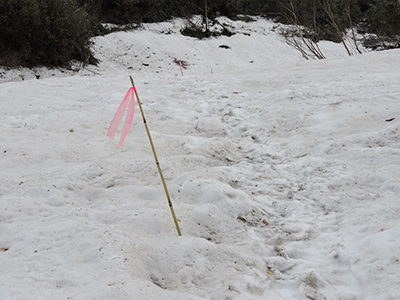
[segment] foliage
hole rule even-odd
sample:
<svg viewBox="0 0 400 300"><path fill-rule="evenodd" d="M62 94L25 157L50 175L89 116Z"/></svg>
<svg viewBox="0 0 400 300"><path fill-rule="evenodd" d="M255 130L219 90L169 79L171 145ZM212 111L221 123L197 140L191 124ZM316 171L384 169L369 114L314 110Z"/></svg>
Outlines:
<svg viewBox="0 0 400 300"><path fill-rule="evenodd" d="M193 15L205 15L205 6L206 0L97 0L78 0L79 3L87 8L88 12L96 12L99 20L103 22L108 22L118 24L124 24L132 22L136 23L145 22L158 22L166 20L173 17L183 17L188 18ZM269 1L257 0L207 0L207 14L210 19L223 15L228 17L234 19L240 14L266 15L271 12Z"/></svg>
<svg viewBox="0 0 400 300"><path fill-rule="evenodd" d="M352 54L345 41L344 32L350 31L355 41L355 29L362 33L374 33L374 35L364 41L364 45L374 49L381 49L399 47L400 43L400 2L397 0L315 0L311 1L297 0L276 0L281 7L280 21L286 23L294 25L298 36L301 40L312 43L316 43L320 40L329 40L342 43L350 55ZM285 32L286 37L291 36L290 42L299 45L294 33ZM357 43L353 44L359 53Z"/></svg>
<svg viewBox="0 0 400 300"><path fill-rule="evenodd" d="M322 40L329 40L337 42L341 42L337 29L342 32L351 27L348 11L350 13L351 19L355 20L360 17L360 11L356 0L316 0L312 1L296 0L277 0L280 4L280 21L284 23L292 24L296 23L297 25L302 26L310 30L310 38L315 42ZM330 18L330 13L333 18Z"/></svg>
<svg viewBox="0 0 400 300"><path fill-rule="evenodd" d="M131 23L154 22L160 22L173 17L188 17L193 14L195 10L193 1L177 0L78 0L79 4L85 7L88 12L92 15L94 14L99 22L104 22L117 24L121 25Z"/></svg>
<svg viewBox="0 0 400 300"><path fill-rule="evenodd" d="M392 37L400 35L400 3L396 0L373 0L370 1L368 10L366 11L367 29L370 33L371 32L381 35Z"/></svg>
<svg viewBox="0 0 400 300"><path fill-rule="evenodd" d="M188 21L188 24L184 27L181 30L181 34L187 36L194 37L200 39L207 38L211 36L211 32L209 30L205 29L202 23L198 22L192 22Z"/></svg>
<svg viewBox="0 0 400 300"><path fill-rule="evenodd" d="M18 65L27 66L45 65L60 66L68 64L73 58L86 63L97 63L90 51L90 38L95 35L105 34L109 32L103 27L101 23L112 23L122 25L164 21L174 17L183 17L188 19L195 14L204 16L203 23L194 24L189 22L182 30L183 34L202 38L217 34L209 31L208 26L204 26L206 17L213 24L218 16L226 16L232 19L244 19L243 15L254 15L274 17L277 21L295 25L298 37L310 39L313 44L322 39L344 43L342 33L349 29L357 28L359 32L375 33L375 40L384 45L383 41L389 42L386 47L400 47L400 5L399 0L234 0L56 0L0 0L0 65L14 66ZM220 34L232 34L225 29ZM131 25L127 28L135 28Z"/></svg>
<svg viewBox="0 0 400 300"><path fill-rule="evenodd" d="M361 23L363 31L367 33L375 33L375 35L369 35L364 42L364 46L376 50L381 50L395 48L400 48L400 1L394 0L370 0L372 1L367 1L365 21Z"/></svg>
<svg viewBox="0 0 400 300"><path fill-rule="evenodd" d="M86 12L78 6L76 0L2 0L0 3L0 9L1 13L0 18L0 50L1 54L0 59L0 65L13 66L32 66L41 65L64 66L68 64L71 60L76 59L86 63L94 63L96 62L91 53L89 39L91 35L90 27L90 23Z"/></svg>
<svg viewBox="0 0 400 300"><path fill-rule="evenodd" d="M229 37L235 34L229 30L226 26L222 24L217 21L213 22L219 26L220 30L217 29L211 30L207 27L206 28L202 22L193 22L189 20L187 20L187 22L186 26L181 29L181 34L187 36L194 37L200 39L202 39L210 37L214 37L224 35Z"/></svg>

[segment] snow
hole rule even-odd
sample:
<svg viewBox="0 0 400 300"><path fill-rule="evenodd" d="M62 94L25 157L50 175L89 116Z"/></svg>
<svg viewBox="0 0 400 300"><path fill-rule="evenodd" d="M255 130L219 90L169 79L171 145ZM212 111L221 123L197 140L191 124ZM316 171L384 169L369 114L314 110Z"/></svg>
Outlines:
<svg viewBox="0 0 400 300"><path fill-rule="evenodd" d="M140 30L114 33L94 39L94 50L101 63L78 71L50 70L45 68L2 71L0 125L0 249L0 299L20 300L31 299L213 299L275 299L400 299L400 293L400 122L400 73L396 63L400 56L400 50L366 53L348 58L342 45L324 42L321 48L329 59L306 61L277 34L276 23L261 19L251 23L222 19L238 33L232 36L198 40L180 35L181 20L145 25ZM183 236L177 235L139 111L122 148L117 147L120 131L114 140L105 137L111 120L130 85L129 74L134 78ZM188 63L182 77L176 59Z"/></svg>

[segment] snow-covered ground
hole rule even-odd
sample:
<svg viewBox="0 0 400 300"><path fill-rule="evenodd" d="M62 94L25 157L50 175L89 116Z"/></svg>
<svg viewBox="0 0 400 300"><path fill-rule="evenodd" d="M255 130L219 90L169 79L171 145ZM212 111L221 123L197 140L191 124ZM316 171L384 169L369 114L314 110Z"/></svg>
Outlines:
<svg viewBox="0 0 400 300"><path fill-rule="evenodd" d="M176 20L170 23L146 24L142 30L115 33L94 39L94 48L101 65L74 72L44 69L3 71L0 87L0 300L46 299L97 300L122 299L226 300L349 299L400 299L400 90L399 50L370 53L348 57L341 45L324 42L321 47L328 60L307 62L276 33L277 24L264 20L251 23L225 21L235 27L236 35L199 41L178 34L183 22ZM117 147L118 141L106 137L110 122L130 85L129 74L134 77L183 235L178 237L175 228L138 108L130 132L121 149ZM182 77L176 60L188 64Z"/></svg>

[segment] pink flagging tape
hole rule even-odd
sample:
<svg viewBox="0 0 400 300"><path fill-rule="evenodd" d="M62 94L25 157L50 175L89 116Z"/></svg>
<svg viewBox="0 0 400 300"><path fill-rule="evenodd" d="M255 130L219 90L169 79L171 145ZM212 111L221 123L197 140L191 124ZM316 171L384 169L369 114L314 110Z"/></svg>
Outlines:
<svg viewBox="0 0 400 300"><path fill-rule="evenodd" d="M183 70L181 61L179 61L180 69L182 76L183 74Z"/></svg>
<svg viewBox="0 0 400 300"><path fill-rule="evenodd" d="M134 98L136 90L136 87L131 87L128 91L120 105L110 125L107 135L109 138L114 139L115 134L120 123L125 113L127 107L127 113L124 124L118 147L121 147L128 133L132 123L133 119L135 106L134 103Z"/></svg>

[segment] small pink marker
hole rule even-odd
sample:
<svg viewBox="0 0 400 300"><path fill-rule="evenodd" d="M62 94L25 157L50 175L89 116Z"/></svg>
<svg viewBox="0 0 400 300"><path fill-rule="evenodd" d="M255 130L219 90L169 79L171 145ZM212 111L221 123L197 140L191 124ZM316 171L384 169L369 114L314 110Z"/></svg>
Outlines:
<svg viewBox="0 0 400 300"><path fill-rule="evenodd" d="M183 77L183 71L181 61L179 61L180 69L182 75Z"/></svg>

